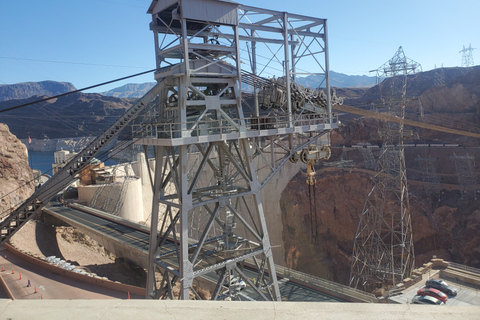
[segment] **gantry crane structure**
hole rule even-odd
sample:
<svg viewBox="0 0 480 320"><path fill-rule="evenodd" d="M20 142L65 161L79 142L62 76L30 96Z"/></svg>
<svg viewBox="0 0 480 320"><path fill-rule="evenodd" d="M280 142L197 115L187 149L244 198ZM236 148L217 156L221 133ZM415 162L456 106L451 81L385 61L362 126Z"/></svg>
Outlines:
<svg viewBox="0 0 480 320"><path fill-rule="evenodd" d="M154 0L147 12L153 16L150 28L154 34L156 65L155 79L163 86L157 100L158 119L156 123L142 123L133 126L134 139L147 152L155 153L155 166L151 180L154 193L152 208L150 246L147 275L147 295L152 298L173 297L173 285L179 281L181 299L188 299L190 294L200 297L194 289L194 282L208 273L215 283L212 299L242 299L248 290L240 292L243 286L249 287L254 296L266 300L280 300L280 296L260 190L292 155L302 154L304 159L317 159L328 154L323 144L328 144L328 132L337 126L331 111L328 63L327 20L241 5L229 1L205 0ZM322 103L309 103L309 96L303 97L304 105L298 105L291 91L302 94L293 84L302 67L306 69L308 59L308 70L315 70L324 78L325 92ZM270 56L262 67L278 64L277 87L259 77L259 60L261 54ZM241 78L253 87L253 107L248 112L242 103ZM256 270L255 282L247 276L244 267L249 264ZM157 272L163 274L160 286L154 281Z"/></svg>

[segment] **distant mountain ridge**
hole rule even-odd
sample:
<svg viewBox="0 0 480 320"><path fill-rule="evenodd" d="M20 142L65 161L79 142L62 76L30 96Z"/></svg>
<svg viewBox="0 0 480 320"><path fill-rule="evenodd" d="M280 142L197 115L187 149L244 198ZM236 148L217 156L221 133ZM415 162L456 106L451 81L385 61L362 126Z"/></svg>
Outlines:
<svg viewBox="0 0 480 320"><path fill-rule="evenodd" d="M53 96L69 92L76 90L75 86L71 83L67 82L45 81L39 82L28 82L4 85L0 85L0 102L4 101L21 99L25 99L29 98L33 96Z"/></svg>
<svg viewBox="0 0 480 320"><path fill-rule="evenodd" d="M35 104L18 109L10 111L0 118L0 121L8 125L11 132L21 139L32 138L40 139L63 138L67 138L91 136L97 136L103 132L108 126L120 117L133 103L136 99L110 97L92 93L80 93L80 92L47 101L40 102ZM9 100L0 102L0 110L39 100L47 96L33 96L26 99L21 99Z"/></svg>
<svg viewBox="0 0 480 320"><path fill-rule="evenodd" d="M376 77L364 76L366 75L358 76L353 76L335 72L330 70L331 87L344 88L348 87L357 88L366 88L374 86L376 83ZM121 98L140 98L152 88L155 84L155 82L148 82L146 83L131 83L100 93L101 95L110 96ZM310 75L311 76L297 78L297 83L315 89L321 85L322 76ZM242 83L242 91L252 92L253 88L250 86Z"/></svg>
<svg viewBox="0 0 480 320"><path fill-rule="evenodd" d="M375 76L369 76L363 75L359 76L355 75L347 75L342 73L338 73L334 71L330 71L330 87L344 88L351 87L349 88L371 87L375 85L377 80ZM314 89L318 88L320 86L325 88L325 84L322 84L323 76L313 75L308 75L310 76L297 78L297 83Z"/></svg>
<svg viewBox="0 0 480 320"><path fill-rule="evenodd" d="M136 83L130 83L120 87L118 87L108 91L103 92L99 93L106 96L110 96L120 98L139 98L145 95L157 82L148 82L140 84Z"/></svg>

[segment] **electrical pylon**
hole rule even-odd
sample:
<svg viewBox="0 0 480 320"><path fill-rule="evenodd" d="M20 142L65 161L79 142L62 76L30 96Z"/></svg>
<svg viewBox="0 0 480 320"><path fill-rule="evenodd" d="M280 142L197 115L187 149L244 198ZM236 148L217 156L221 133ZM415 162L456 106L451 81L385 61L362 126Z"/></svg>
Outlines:
<svg viewBox="0 0 480 320"><path fill-rule="evenodd" d="M454 162L455 167L458 178L458 183L461 188L461 195L462 199L476 198L476 187L477 183L476 180L476 176L474 173L475 161L475 157L467 155L463 156L459 156L454 153L451 158Z"/></svg>
<svg viewBox="0 0 480 320"><path fill-rule="evenodd" d="M462 62L461 66L467 68L474 66L473 55L473 53L472 53L475 48L471 48L471 43L467 49L464 44L463 49L458 53L462 53Z"/></svg>
<svg viewBox="0 0 480 320"><path fill-rule="evenodd" d="M385 127L380 132L383 138L382 152L378 160L377 172L372 181L373 186L367 197L357 230L354 241L350 280L350 286L367 290L378 283L394 285L409 276L414 266L414 253L410 215L406 172L403 141L405 136L403 124L385 123ZM383 112L399 117L404 118L405 114L407 75L422 69L419 64L407 58L401 46L393 58L376 70L378 79L388 78L378 85L383 102Z"/></svg>

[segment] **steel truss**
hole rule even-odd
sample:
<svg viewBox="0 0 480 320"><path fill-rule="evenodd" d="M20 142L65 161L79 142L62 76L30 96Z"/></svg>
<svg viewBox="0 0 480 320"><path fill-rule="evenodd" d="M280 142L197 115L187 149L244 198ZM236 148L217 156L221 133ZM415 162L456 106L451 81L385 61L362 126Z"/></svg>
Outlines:
<svg viewBox="0 0 480 320"><path fill-rule="evenodd" d="M476 175L474 174L475 160L473 156L465 155L467 156L458 156L454 153L451 158L454 162L455 167L458 178L458 182L461 187L461 195L462 199L475 198L476 200L476 185L477 187Z"/></svg>
<svg viewBox="0 0 480 320"><path fill-rule="evenodd" d="M368 143L361 148L360 149L362 156L364 160L364 164L366 169L376 171L377 165L377 163L374 156L371 147L372 146Z"/></svg>
<svg viewBox="0 0 480 320"><path fill-rule="evenodd" d="M426 194L429 199L435 198L439 199L440 195L440 181L437 170L437 165L436 158L432 158L429 154L427 157L423 158L419 156L415 159L417 164L420 168L422 173L422 180L424 184L424 189Z"/></svg>
<svg viewBox="0 0 480 320"><path fill-rule="evenodd" d="M179 282L179 299L201 298L196 285L206 287L211 283L212 299L256 300L281 300L260 190L297 151L316 144L329 144L327 133L337 126L331 112L328 73L328 52L325 20L239 5L231 2L204 0L181 0L177 1L153 1L148 12L153 15L150 27L154 34L157 66L156 79L165 85L158 98L158 122L133 125L135 143L142 145L146 154L155 153L155 167L149 169L154 196L152 207L151 231L147 283L147 298L174 298L174 285ZM299 108L297 113L292 113L291 83L300 72L298 68L307 58L319 64L318 73L322 73L327 91L324 107ZM282 66L277 76L283 80L286 97L285 109L260 117L258 99L259 83L271 83L257 71L258 45L264 45L270 52L270 59L262 68L278 63ZM243 75L247 75L249 83L253 86L255 106L249 114L245 114L240 87ZM247 60L250 66L243 70ZM156 272L161 274L157 281Z"/></svg>
<svg viewBox="0 0 480 320"><path fill-rule="evenodd" d="M371 289L372 284L383 283L394 285L409 276L414 267L414 254L412 232L409 207L406 171L403 142L405 134L403 124L386 123L384 128L380 133L383 137L382 151L378 161L378 171L372 181L373 187L367 197L357 230L354 242L350 281L350 286ZM384 111L404 119L405 110L407 75L414 72L420 67L418 63L406 58L401 46L394 57L377 70L378 79L389 77L380 85L380 92L388 94L384 100ZM381 86L389 83L390 87L383 91Z"/></svg>
<svg viewBox="0 0 480 320"><path fill-rule="evenodd" d="M471 44L470 43L468 48L466 48L464 44L463 49L458 53L462 53L462 62L461 66L467 68L467 71L470 67L474 66L473 54L473 50L477 48L471 48Z"/></svg>

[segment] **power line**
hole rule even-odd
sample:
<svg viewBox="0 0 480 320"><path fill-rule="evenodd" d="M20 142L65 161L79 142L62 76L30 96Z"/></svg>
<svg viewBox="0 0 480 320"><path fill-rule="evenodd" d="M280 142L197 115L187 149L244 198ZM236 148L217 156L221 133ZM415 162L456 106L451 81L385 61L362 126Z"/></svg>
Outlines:
<svg viewBox="0 0 480 320"><path fill-rule="evenodd" d="M91 86L69 92L54 96L43 99L12 107L1 110L0 109L0 113L2 113L10 111L21 108L41 102L42 102L54 99L75 93L76 93L94 88L127 79L135 77L149 73L154 71L157 69L153 69L139 73L116 79Z"/></svg>
<svg viewBox="0 0 480 320"><path fill-rule="evenodd" d="M18 60L25 61L42 62L53 63L68 64L79 65L98 66L111 67L130 68L134 68L143 69L146 67L134 66L115 65L103 64L88 63L78 62L65 61L49 60L28 58L26 58L10 57L0 56L0 59Z"/></svg>

